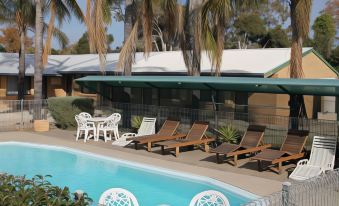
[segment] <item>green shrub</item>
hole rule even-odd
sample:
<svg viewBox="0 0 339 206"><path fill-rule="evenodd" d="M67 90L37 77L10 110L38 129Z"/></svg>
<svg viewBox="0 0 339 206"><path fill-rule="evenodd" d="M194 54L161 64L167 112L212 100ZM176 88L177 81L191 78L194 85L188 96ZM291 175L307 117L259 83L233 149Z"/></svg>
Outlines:
<svg viewBox="0 0 339 206"><path fill-rule="evenodd" d="M240 137L238 130L231 126L232 125L228 125L226 126L218 127L220 128L215 130L219 133L219 139L221 142L236 143Z"/></svg>
<svg viewBox="0 0 339 206"><path fill-rule="evenodd" d="M71 129L75 127L76 127L75 115L76 115L82 112L86 112L92 114L94 113L94 100L89 98L77 97L54 97L48 99L48 108L50 112L56 123L56 126L63 129Z"/></svg>
<svg viewBox="0 0 339 206"><path fill-rule="evenodd" d="M27 179L24 177L10 175L4 174L0 174L0 205L13 206L25 205L38 206L79 206L86 206L90 205L92 200L86 194L78 200L74 200L73 195L75 194L71 194L68 187L61 188L56 186L51 185L51 183L45 179L51 176L36 176L31 179Z"/></svg>

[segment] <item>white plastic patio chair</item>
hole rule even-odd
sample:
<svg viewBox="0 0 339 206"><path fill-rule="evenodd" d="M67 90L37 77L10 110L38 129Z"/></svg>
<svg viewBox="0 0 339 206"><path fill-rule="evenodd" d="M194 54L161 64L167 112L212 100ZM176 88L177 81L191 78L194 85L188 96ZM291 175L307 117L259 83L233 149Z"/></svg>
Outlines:
<svg viewBox="0 0 339 206"><path fill-rule="evenodd" d="M294 180L302 181L319 175L323 173L328 170L333 170L334 166L337 140L336 137L327 137L315 136L313 140L312 148L309 161L308 159L299 160L297 166L289 177Z"/></svg>
<svg viewBox="0 0 339 206"><path fill-rule="evenodd" d="M78 115L86 119L88 119L92 118L92 115L86 112L82 112Z"/></svg>
<svg viewBox="0 0 339 206"><path fill-rule="evenodd" d="M121 119L121 115L118 113L114 113L105 120L104 122L98 123L97 130L97 139L99 138L100 132L103 132L105 142L107 142L107 140L112 140L112 134L114 135L115 139L118 139L119 137L118 127L118 123Z"/></svg>
<svg viewBox="0 0 339 206"><path fill-rule="evenodd" d="M140 126L137 133L124 133L122 136L112 143L112 145L123 146L125 146L132 142L132 140L125 140L128 138L140 136L149 135L155 134L155 128L156 118L154 118L144 117Z"/></svg>
<svg viewBox="0 0 339 206"><path fill-rule="evenodd" d="M75 119L77 123L77 131L76 140L77 142L79 138L81 135L83 131L84 133L84 142L86 142L89 138L89 134L92 130L93 134L94 137L96 133L96 127L94 123L92 122L87 122L87 120L83 117L79 115L77 115L76 114Z"/></svg>
<svg viewBox="0 0 339 206"><path fill-rule="evenodd" d="M189 205L190 206L230 206L230 204L227 198L221 193L217 191L213 190L208 190L200 193L195 196L194 196Z"/></svg>
<svg viewBox="0 0 339 206"><path fill-rule="evenodd" d="M112 188L110 189L105 191L101 196L99 200L99 205L106 206L139 206L138 202L135 196L130 192L124 189L120 188Z"/></svg>

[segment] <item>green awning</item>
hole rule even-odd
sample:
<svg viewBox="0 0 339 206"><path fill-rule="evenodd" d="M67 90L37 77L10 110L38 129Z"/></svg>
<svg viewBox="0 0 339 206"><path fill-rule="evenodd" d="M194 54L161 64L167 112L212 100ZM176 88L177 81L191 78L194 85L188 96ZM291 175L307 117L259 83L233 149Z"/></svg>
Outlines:
<svg viewBox="0 0 339 206"><path fill-rule="evenodd" d="M236 77L219 77L203 76L199 77L187 76L89 76L81 78L75 80L80 85L95 91L99 84L106 86L140 88L157 88L180 89L205 90L227 91L242 92L264 93L287 94L317 95L320 96L339 96L339 80L335 79L293 79L271 78Z"/></svg>

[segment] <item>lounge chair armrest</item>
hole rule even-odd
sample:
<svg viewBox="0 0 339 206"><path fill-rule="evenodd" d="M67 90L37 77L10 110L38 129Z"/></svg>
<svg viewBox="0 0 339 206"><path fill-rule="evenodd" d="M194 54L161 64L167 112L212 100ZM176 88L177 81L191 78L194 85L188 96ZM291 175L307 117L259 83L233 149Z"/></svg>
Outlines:
<svg viewBox="0 0 339 206"><path fill-rule="evenodd" d="M299 161L298 160L297 166L306 165L307 164L309 160L307 159L303 159Z"/></svg>
<svg viewBox="0 0 339 206"><path fill-rule="evenodd" d="M122 138L135 137L136 137L137 134L135 133L125 133L120 137Z"/></svg>

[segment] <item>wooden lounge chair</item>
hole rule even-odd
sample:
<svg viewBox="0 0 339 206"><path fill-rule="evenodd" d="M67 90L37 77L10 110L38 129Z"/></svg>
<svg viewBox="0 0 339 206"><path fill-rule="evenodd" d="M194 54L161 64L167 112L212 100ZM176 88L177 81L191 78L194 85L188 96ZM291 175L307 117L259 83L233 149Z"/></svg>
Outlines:
<svg viewBox="0 0 339 206"><path fill-rule="evenodd" d="M131 138L127 139L128 140L132 140L132 144L133 142L135 145L135 149L139 148L138 147L138 144L147 144L147 149L150 153L152 146L152 144L156 142L184 137L186 135L180 134L176 134L176 131L179 125L179 121L171 120L166 120L160 129L157 134L152 135L148 135Z"/></svg>
<svg viewBox="0 0 339 206"><path fill-rule="evenodd" d="M165 146L167 148L175 148L175 154L177 158L180 152L180 147L196 145L204 144L205 146L205 151L208 152L209 148L208 143L215 140L214 139L214 138L207 137L205 134L208 128L208 122L195 122L185 137L180 137L174 140L170 140L156 143L156 145L162 146L161 147L162 153L164 153Z"/></svg>
<svg viewBox="0 0 339 206"><path fill-rule="evenodd" d="M234 166L237 166L238 155L247 154L261 151L262 150L271 147L271 145L269 144L264 145L262 141L263 140L264 132L266 127L265 126L255 125L249 125L248 128L241 141L238 145L236 144L224 143L215 148L210 150L211 153L216 153L217 161L219 164L219 159L220 154L224 155L227 157L234 157Z"/></svg>
<svg viewBox="0 0 339 206"><path fill-rule="evenodd" d="M262 161L268 162L272 164L277 164L278 166L278 170L276 171L275 169L271 168L272 170L277 172L281 175L282 163L284 162L292 160L296 160L302 158L304 155L304 151L303 153L304 146L308 137L309 132L307 131L301 131L293 130L289 131L280 149L281 150L265 149L251 159L259 161L258 162L258 170L261 171L262 169Z"/></svg>

